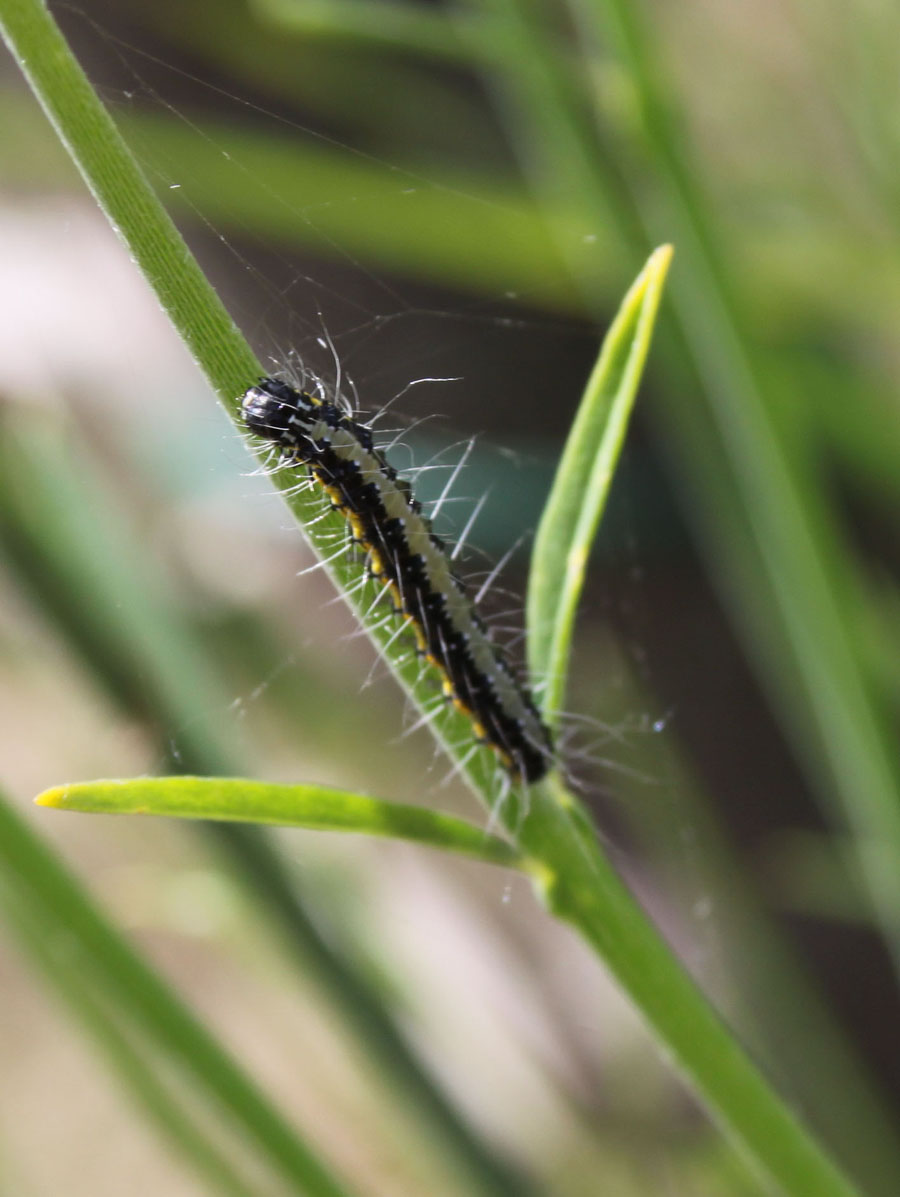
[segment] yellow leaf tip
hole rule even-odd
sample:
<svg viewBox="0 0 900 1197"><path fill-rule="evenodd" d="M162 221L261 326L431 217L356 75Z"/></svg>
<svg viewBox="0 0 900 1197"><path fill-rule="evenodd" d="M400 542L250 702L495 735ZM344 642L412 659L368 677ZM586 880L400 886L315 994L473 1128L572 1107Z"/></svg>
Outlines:
<svg viewBox="0 0 900 1197"><path fill-rule="evenodd" d="M67 786L50 788L44 791L34 798L34 804L43 807L61 807L65 805L65 800L67 792Z"/></svg>
<svg viewBox="0 0 900 1197"><path fill-rule="evenodd" d="M647 271L658 274L664 274L668 269L675 252L674 247L671 243L665 243L656 248L649 257L647 264Z"/></svg>

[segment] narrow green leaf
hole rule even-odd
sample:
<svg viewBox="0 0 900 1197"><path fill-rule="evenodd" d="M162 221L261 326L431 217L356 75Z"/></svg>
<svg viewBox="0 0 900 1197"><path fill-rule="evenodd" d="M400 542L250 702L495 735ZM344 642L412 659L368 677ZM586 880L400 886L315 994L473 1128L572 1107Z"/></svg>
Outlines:
<svg viewBox="0 0 900 1197"><path fill-rule="evenodd" d="M445 11L436 6L418 5L390 0L374 4L366 0L253 0L252 7L259 18L287 34L305 38L324 38L359 44L367 49L403 52L465 65L468 57L466 43L461 41ZM480 39L498 33L476 12L464 14L463 18L477 26Z"/></svg>
<svg viewBox="0 0 900 1197"><path fill-rule="evenodd" d="M297 1191L321 1197L342 1197L346 1192L286 1118L276 1109L200 1021L108 921L74 877L0 795L0 871L54 932L66 936L71 959L77 956L94 975L104 975L106 995L156 1047L157 1052L171 1060L231 1121L231 1125L258 1148L262 1157Z"/></svg>
<svg viewBox="0 0 900 1197"><path fill-rule="evenodd" d="M573 22L582 33L587 54L615 45L630 83L661 210L684 250L684 263L673 292L676 311L703 384L695 393L673 394L679 409L667 417L679 440L681 428L691 429L694 471L708 474L706 458L728 464L723 495L742 526L742 562L733 561L751 584L728 579L742 623L756 639L759 660L806 772L829 807L840 797L840 817L849 821L860 844L859 860L896 970L900 976L900 784L893 719L862 658L854 622L864 587L855 557L842 530L842 518L821 478L820 464L793 424L792 403L779 408L772 402L770 364L750 335L743 295L721 250L716 205L691 154L675 90L669 83L654 24L632 0L568 0ZM710 529L719 524L713 564L717 569L735 550L723 538L718 510L697 514ZM599 128L606 119L595 94L591 95ZM877 860L864 849L872 841L883 845Z"/></svg>
<svg viewBox="0 0 900 1197"><path fill-rule="evenodd" d="M168 215L157 200L132 155L40 0L0 0L0 23L4 36L61 139L66 144L97 200L155 292L171 320L241 432L246 431L239 412L241 395L263 370L203 274ZM318 557L329 559L328 572L384 656L395 677L424 713L433 699L435 676L408 652L358 585L365 576L365 565L348 554L332 561L335 535L345 531L344 521L336 511L322 516L319 498L313 492L296 486L288 471L274 471L270 479L282 492ZM465 771L480 793L490 797L497 766L493 751L484 745L468 756L471 739L468 717L450 707L443 722L431 720L427 725L450 756L458 760L467 755ZM513 818L517 799L512 793L505 806Z"/></svg>
<svg viewBox="0 0 900 1197"><path fill-rule="evenodd" d="M105 108L101 105L45 6L36 0L2 0L0 22L6 40L61 141L66 145L90 190L154 290L163 307L221 398L235 411L238 397L259 370L258 363L229 315L146 182Z"/></svg>
<svg viewBox="0 0 900 1197"><path fill-rule="evenodd" d="M259 1192L243 1179L218 1142L199 1127L189 1104L172 1084L165 1084L159 1075L160 1055L154 1042L127 1027L128 1011L110 1009L104 999L104 980L83 967L59 935L56 917L44 917L40 907L0 876L0 902L5 924L11 927L23 949L35 966L41 969L57 995L101 1051L111 1069L147 1116L206 1181L210 1192L232 1197L260 1197Z"/></svg>
<svg viewBox="0 0 900 1197"><path fill-rule="evenodd" d="M150 724L163 745L177 728L178 767L199 774L237 773L233 745L225 742L223 730L198 712L221 710L224 683L209 658L202 653L127 529L117 518L118 504L101 485L71 426L50 420L0 419L0 545L22 581L101 684L106 686L128 714ZM529 1191L524 1177L479 1139L413 1051L391 1015L385 995L336 938L323 934L314 892L299 895L283 857L263 828L222 822L194 824L225 855L250 901L286 934L285 941L302 973L321 987L324 1001L341 1017L363 1053L369 1053L382 1084L421 1119L422 1129L465 1170L471 1189L488 1197Z"/></svg>
<svg viewBox="0 0 900 1197"><path fill-rule="evenodd" d="M590 553L624 441L672 253L671 246L661 246L652 255L627 294L603 342L598 360L590 377L552 487L537 534L531 566L527 604L529 663L532 677L546 680L540 699L545 718L554 721L563 707L575 618Z"/></svg>
<svg viewBox="0 0 900 1197"><path fill-rule="evenodd" d="M419 843L509 867L522 867L523 859L512 845L464 821L423 807L390 802L323 786L275 784L243 779L180 776L85 782L49 789L35 799L37 805L86 812L160 815L183 818L224 820L293 826L316 830L341 831L396 838Z"/></svg>

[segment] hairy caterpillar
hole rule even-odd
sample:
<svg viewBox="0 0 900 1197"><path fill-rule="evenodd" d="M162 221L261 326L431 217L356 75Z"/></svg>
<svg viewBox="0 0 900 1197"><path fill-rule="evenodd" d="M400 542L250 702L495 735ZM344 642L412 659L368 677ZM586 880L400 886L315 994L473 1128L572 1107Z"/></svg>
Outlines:
<svg viewBox="0 0 900 1197"><path fill-rule="evenodd" d="M309 475L347 522L355 542L365 550L371 575L388 587L397 612L412 628L419 651L441 674L444 693L471 721L476 738L491 745L510 774L530 784L548 772L553 758L552 741L529 692L488 635L483 621L459 579L454 575L443 541L435 533L408 485L374 445L371 429L334 404L278 379L266 377L247 390L242 399L242 411L248 429L278 446L285 462L308 468Z"/></svg>

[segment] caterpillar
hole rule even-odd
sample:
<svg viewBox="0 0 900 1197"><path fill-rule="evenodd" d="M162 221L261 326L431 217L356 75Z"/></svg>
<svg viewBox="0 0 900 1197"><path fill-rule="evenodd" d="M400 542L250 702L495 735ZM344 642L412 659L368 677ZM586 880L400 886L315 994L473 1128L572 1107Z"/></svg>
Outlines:
<svg viewBox="0 0 900 1197"><path fill-rule="evenodd" d="M397 612L412 628L419 653L441 674L443 693L470 720L476 740L490 744L511 776L530 785L545 775L553 762L553 742L529 692L492 640L462 581L453 572L443 540L435 534L411 488L375 446L371 429L335 404L273 377L263 377L241 397L241 410L248 430L278 446L284 462L307 468L310 477L347 521L353 540L365 550L370 574L388 588Z"/></svg>

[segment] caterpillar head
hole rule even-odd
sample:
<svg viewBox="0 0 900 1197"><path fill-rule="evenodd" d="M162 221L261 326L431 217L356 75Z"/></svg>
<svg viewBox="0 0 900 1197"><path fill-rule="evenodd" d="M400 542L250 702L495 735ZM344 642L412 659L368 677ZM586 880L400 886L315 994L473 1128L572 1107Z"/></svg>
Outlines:
<svg viewBox="0 0 900 1197"><path fill-rule="evenodd" d="M295 440L294 430L306 420L315 420L321 404L307 393L295 389L287 383L277 379L265 377L246 391L241 400L242 413L248 429L259 436L283 445L293 444Z"/></svg>

